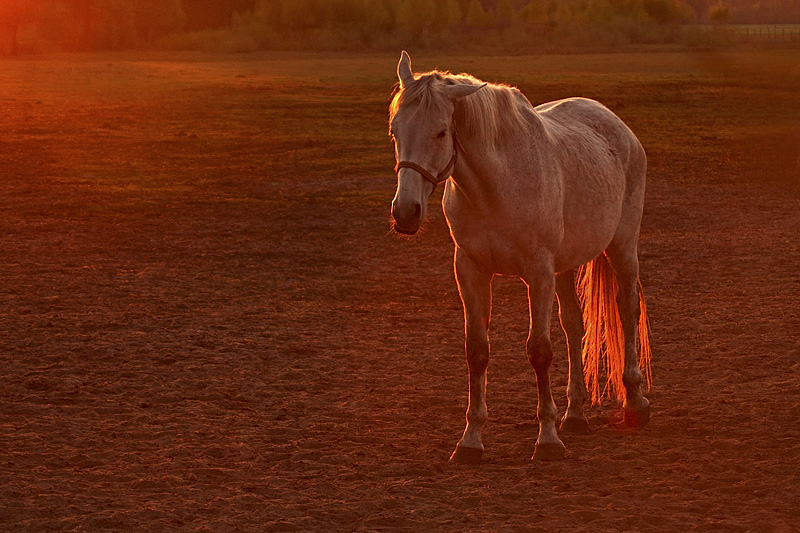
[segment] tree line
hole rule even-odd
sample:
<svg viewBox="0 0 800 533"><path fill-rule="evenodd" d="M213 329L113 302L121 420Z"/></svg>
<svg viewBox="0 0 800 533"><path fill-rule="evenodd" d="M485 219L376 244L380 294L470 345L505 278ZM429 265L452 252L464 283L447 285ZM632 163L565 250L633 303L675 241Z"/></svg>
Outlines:
<svg viewBox="0 0 800 533"><path fill-rule="evenodd" d="M216 0L5 0L0 3L0 52L17 54L22 43L72 50L120 49L138 47L203 48L241 50L277 48L379 49L407 45L443 48L490 43L504 47L531 46L551 41L581 44L669 42L678 39L680 26L689 23L800 23L800 1L796 0L230 0L223 2Z"/></svg>

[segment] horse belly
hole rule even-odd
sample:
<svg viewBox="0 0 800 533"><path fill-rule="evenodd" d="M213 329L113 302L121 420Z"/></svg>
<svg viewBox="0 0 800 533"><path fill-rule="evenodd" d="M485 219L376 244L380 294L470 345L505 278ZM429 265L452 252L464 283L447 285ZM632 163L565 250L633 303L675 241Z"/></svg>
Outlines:
<svg viewBox="0 0 800 533"><path fill-rule="evenodd" d="M554 257L554 268L557 273L578 267L590 261L602 253L612 241L614 234L614 228L600 227L587 227L577 236L566 236Z"/></svg>
<svg viewBox="0 0 800 533"><path fill-rule="evenodd" d="M582 197L578 195L567 195L563 211L564 231L563 238L554 257L556 272L578 267L590 261L602 253L612 241L619 225L624 193L624 182L620 179L619 186L608 189L602 201L596 201L600 198L594 197L592 201L581 201Z"/></svg>

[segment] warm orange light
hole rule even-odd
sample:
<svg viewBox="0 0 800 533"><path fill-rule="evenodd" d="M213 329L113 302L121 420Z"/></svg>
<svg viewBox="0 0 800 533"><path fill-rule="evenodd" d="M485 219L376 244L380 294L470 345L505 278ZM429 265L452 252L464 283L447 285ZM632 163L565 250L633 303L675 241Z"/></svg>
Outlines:
<svg viewBox="0 0 800 533"><path fill-rule="evenodd" d="M30 2L26 0L0 0L0 27L14 26L19 23L25 10L31 8Z"/></svg>

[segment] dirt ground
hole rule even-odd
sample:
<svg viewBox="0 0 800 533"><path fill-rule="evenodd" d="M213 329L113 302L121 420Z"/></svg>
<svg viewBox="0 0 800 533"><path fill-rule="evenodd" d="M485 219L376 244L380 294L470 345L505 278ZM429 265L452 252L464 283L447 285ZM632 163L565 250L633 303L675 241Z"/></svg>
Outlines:
<svg viewBox="0 0 800 533"><path fill-rule="evenodd" d="M470 70L520 84L534 102L579 92L609 101L639 134L651 158L640 261L651 316L655 385L648 394L653 410L649 427L628 431L610 423L618 413L615 404L589 410L590 433L563 437L568 456L561 462L531 462L537 428L535 380L524 354L527 325L525 288L517 279L495 278L485 462L478 466L450 466L446 461L463 429L468 374L463 354L462 315L452 271L452 245L440 209L432 206L423 234L410 240L387 235L394 166L384 123L396 58L393 56L58 56L0 63L0 531L800 531L800 202L790 163L770 165L753 156L752 122L774 124L773 108L743 102L786 102L789 89L732 81L713 57L697 62L682 55L530 58L523 60L480 58L452 66L445 57L420 60L420 66ZM556 354L553 373L558 409L565 409L566 357L561 331L552 323ZM762 142L771 163L787 155ZM786 64L800 64L800 54L782 56Z"/></svg>

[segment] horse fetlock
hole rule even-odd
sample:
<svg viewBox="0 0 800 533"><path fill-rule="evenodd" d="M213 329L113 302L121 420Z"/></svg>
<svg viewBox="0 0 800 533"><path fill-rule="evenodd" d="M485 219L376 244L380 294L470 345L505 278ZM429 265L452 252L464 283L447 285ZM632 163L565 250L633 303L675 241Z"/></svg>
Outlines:
<svg viewBox="0 0 800 533"><path fill-rule="evenodd" d="M648 399L642 395L641 391L638 388L633 390L628 390L623 406L624 412L624 420L626 424L631 427L642 427L648 424L650 416L650 409Z"/></svg>
<svg viewBox="0 0 800 533"><path fill-rule="evenodd" d="M488 411L485 405L484 405L476 409L468 408L466 415L467 422L469 426L476 426L479 432L481 427L485 424L488 419Z"/></svg>
<svg viewBox="0 0 800 533"><path fill-rule="evenodd" d="M589 432L589 426L587 418L582 414L575 414L568 411L562 419L559 430L563 433L576 435L585 434Z"/></svg>
<svg viewBox="0 0 800 533"><path fill-rule="evenodd" d="M540 424L540 434L546 431L547 426L550 425L554 428L552 431L555 436L554 424L557 419L557 411L554 403L540 402L537 409L537 414Z"/></svg>
<svg viewBox="0 0 800 533"><path fill-rule="evenodd" d="M571 384L569 388L567 396L568 404L565 417L568 415L583 416L583 410L587 397L586 389L583 386L579 387Z"/></svg>
<svg viewBox="0 0 800 533"><path fill-rule="evenodd" d="M567 398L570 407L582 408L587 398L586 386L585 386L582 375L579 374L575 379L571 379L568 386Z"/></svg>
<svg viewBox="0 0 800 533"><path fill-rule="evenodd" d="M622 381L627 391L631 391L638 390L642 383L643 379L641 371L638 367L632 367L634 368L624 370Z"/></svg>
<svg viewBox="0 0 800 533"><path fill-rule="evenodd" d="M640 390L636 389L631 391L626 395L625 400L623 406L626 409L636 410L639 409L644 409L649 407L649 402L647 398L642 394Z"/></svg>

